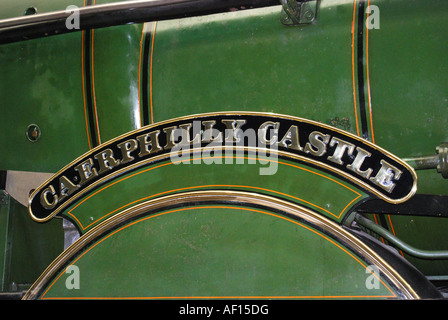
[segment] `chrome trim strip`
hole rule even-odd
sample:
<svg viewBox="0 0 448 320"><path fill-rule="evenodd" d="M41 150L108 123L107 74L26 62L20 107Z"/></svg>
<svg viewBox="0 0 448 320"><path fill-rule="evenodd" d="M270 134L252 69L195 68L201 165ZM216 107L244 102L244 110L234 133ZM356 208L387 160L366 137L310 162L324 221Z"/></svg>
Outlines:
<svg viewBox="0 0 448 320"><path fill-rule="evenodd" d="M407 299L420 299L418 295L410 285L401 277L399 273L375 252L360 240L337 224L313 211L296 204L276 198L255 193L236 191L223 191L209 190L207 191L197 191L171 195L147 201L125 210L107 219L87 232L62 253L43 273L27 292L23 299L36 299L47 284L60 270L67 263L90 242L112 229L138 217L147 215L154 211L169 207L200 203L221 202L243 205L261 207L282 212L316 226L328 234L344 243L350 244L351 249L379 268L384 275L403 295Z"/></svg>
<svg viewBox="0 0 448 320"><path fill-rule="evenodd" d="M217 13L230 12L230 9L243 7L250 8L258 8L281 5L277 0L162 0L151 1L145 0L137 1L133 0L83 7L79 7L80 29L67 29L66 20L74 13L69 10L63 10L0 20L0 44L8 43L74 32L82 30L107 27L119 25L176 19L213 14Z"/></svg>

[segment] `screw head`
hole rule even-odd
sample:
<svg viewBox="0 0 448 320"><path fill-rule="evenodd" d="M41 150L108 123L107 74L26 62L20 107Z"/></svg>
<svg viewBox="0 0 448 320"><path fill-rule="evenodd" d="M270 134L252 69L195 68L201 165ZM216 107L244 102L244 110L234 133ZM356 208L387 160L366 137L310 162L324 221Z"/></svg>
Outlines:
<svg viewBox="0 0 448 320"><path fill-rule="evenodd" d="M312 21L314 18L314 14L311 10L307 10L304 15L307 20L308 21Z"/></svg>
<svg viewBox="0 0 448 320"><path fill-rule="evenodd" d="M30 7L26 9L24 13L24 15L33 15L37 13L37 9L34 7Z"/></svg>
<svg viewBox="0 0 448 320"><path fill-rule="evenodd" d="M36 142L41 136L41 131L39 127L35 124L30 124L27 129L26 131L26 135L29 141L34 142Z"/></svg>

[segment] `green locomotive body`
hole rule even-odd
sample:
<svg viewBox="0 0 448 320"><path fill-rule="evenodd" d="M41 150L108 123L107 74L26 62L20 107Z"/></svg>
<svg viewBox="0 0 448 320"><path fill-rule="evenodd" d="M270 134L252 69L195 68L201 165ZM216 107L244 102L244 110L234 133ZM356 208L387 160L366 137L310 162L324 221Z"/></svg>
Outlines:
<svg viewBox="0 0 448 320"><path fill-rule="evenodd" d="M2 295L9 298L40 299L395 299L444 298L448 271L447 131L448 75L446 14L448 5L445 1L373 0L269 1L203 1L170 0L117 2L96 0L5 1L0 6L1 187L0 215Z"/></svg>

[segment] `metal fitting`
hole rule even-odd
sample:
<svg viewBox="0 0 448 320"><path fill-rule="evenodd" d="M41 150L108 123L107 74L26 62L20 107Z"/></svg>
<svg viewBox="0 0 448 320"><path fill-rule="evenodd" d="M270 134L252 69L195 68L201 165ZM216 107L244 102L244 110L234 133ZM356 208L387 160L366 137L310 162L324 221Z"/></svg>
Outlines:
<svg viewBox="0 0 448 320"><path fill-rule="evenodd" d="M424 156L402 159L410 165L416 170L432 169L436 169L438 173L440 173L444 179L448 179L448 142L444 142L436 147L436 155Z"/></svg>
<svg viewBox="0 0 448 320"><path fill-rule="evenodd" d="M448 143L443 143L435 148L438 155L438 157L437 172L441 174L445 179L448 178Z"/></svg>

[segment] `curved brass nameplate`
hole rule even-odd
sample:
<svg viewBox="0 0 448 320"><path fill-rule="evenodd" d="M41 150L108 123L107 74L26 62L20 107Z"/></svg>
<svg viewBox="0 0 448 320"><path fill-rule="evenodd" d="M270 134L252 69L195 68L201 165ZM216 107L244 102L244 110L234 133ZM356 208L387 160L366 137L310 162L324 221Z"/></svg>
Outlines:
<svg viewBox="0 0 448 320"><path fill-rule="evenodd" d="M32 193L29 202L29 212L35 221L46 221L71 204L85 193L118 176L145 165L170 158L178 162L184 156L207 154L207 160L214 153L221 157L222 152L240 152L254 154L261 158L281 157L308 164L338 175L370 193L390 203L404 202L415 194L417 187L417 177L414 170L402 160L374 144L348 132L314 121L285 115L251 112L220 112L194 115L164 121L135 130L102 144L83 155L65 167ZM276 174L267 170L264 174Z"/></svg>

